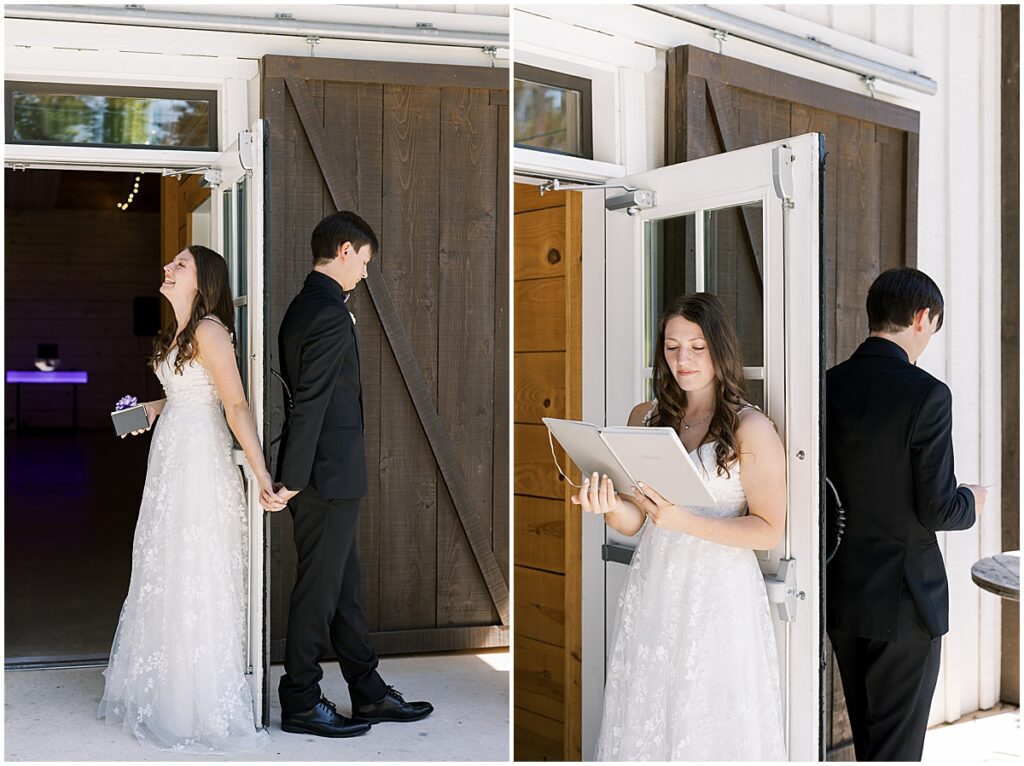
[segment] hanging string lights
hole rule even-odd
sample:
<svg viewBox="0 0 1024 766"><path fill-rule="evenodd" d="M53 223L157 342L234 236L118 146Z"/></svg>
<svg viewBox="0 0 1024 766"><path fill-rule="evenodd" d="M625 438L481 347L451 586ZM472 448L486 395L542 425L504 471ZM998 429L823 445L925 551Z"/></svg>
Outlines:
<svg viewBox="0 0 1024 766"><path fill-rule="evenodd" d="M128 194L126 201L117 203L117 208L123 211L126 211L133 200L135 195L139 193L139 184L142 176L136 175L134 178L133 187L132 191Z"/></svg>

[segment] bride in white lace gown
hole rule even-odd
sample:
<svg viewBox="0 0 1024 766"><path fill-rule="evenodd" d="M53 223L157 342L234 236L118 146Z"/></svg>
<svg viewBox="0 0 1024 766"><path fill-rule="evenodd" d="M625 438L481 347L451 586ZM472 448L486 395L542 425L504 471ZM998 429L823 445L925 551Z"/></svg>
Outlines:
<svg viewBox="0 0 1024 766"><path fill-rule="evenodd" d="M131 581L113 642L98 715L132 733L144 745L160 749L208 754L245 753L262 747L270 740L266 731L255 728L252 696L245 677L245 653L248 547L247 511L238 467L232 462L230 423L261 485L261 504L269 511L285 507L275 494L240 380L231 341L233 311L224 260L211 250L192 245L166 266L161 292L174 306L176 321L157 342L154 362L167 399L146 403L150 426L160 414L151 444L145 485L134 538Z"/></svg>
<svg viewBox="0 0 1024 766"><path fill-rule="evenodd" d="M619 496L607 477L590 476L573 500L588 511L602 513L607 524L626 535L641 534L619 602L619 618L613 632L596 760L631 761L786 761L777 649L764 582L753 550L777 546L784 530L786 510L785 458L782 444L769 418L743 401L742 372L735 336L718 298L701 293L684 297L666 311L660 322L654 385L657 399L635 407L628 425L674 426L717 501L713 507L674 507L648 485Z"/></svg>

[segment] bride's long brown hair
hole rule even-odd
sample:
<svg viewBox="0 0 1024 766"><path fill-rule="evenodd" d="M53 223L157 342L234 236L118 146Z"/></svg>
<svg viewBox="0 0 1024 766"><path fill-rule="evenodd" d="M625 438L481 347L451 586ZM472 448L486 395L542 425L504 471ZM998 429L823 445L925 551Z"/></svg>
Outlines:
<svg viewBox="0 0 1024 766"><path fill-rule="evenodd" d="M715 407L708 429L708 436L714 439L718 475L730 476L729 467L735 464L739 456L736 433L739 423L738 414L741 408L747 405L741 359L734 329L719 298L707 292L686 295L679 298L663 312L659 320L657 338L654 354L653 387L658 406L648 425L672 427L677 430L688 409L687 394L679 385L665 358L665 334L667 323L675 317L682 317L700 326L709 349L715 373Z"/></svg>
<svg viewBox="0 0 1024 766"><path fill-rule="evenodd" d="M195 262L197 274L197 290L186 326L179 335L176 317L172 314L169 325L156 340L150 363L155 367L167 358L177 338L178 353L174 363L174 373L183 374L184 365L194 359L198 353L195 332L199 322L206 316L212 315L221 321L234 339L234 307L230 291L227 264L221 255L210 249L200 245L189 245L188 249Z"/></svg>

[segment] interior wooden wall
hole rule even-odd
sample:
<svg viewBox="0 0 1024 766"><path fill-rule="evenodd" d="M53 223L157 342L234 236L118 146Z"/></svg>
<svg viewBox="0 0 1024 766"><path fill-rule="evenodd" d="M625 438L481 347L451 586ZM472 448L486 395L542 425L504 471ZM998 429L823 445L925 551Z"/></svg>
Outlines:
<svg viewBox="0 0 1024 766"><path fill-rule="evenodd" d="M160 282L158 190L155 182L146 183L130 208L123 212L114 205L123 199L124 173L81 171L6 171L5 176L6 196L4 254L5 288L5 369L34 369L38 343L58 343L62 370L87 370L90 383L78 386L79 428L112 429L109 413L118 399L127 394L154 399L160 392L159 383L144 363L151 350L151 339L133 336L133 297L158 295ZM23 425L65 428L72 422L72 394L71 385L21 385L21 413ZM15 385L5 384L5 427L14 427Z"/></svg>
<svg viewBox="0 0 1024 766"><path fill-rule="evenodd" d="M568 499L573 490L556 471L542 417L578 419L582 416L582 309L582 205L579 193L554 191L541 197L533 185L515 185L514 286L514 499L515 567L514 748L516 760L580 760L581 741L581 516ZM559 461L566 467L564 454L558 449Z"/></svg>

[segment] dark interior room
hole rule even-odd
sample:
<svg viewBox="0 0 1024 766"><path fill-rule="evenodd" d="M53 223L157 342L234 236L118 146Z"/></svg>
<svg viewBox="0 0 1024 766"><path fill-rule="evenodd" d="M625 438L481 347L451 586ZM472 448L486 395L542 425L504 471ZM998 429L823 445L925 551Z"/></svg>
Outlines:
<svg viewBox="0 0 1024 766"><path fill-rule="evenodd" d="M119 398L131 394L143 401L160 397L160 385L145 363L160 322L160 180L154 173L69 170L6 170L5 175L5 469L6 600L5 659L8 666L99 660L106 658L129 582L132 539L144 481L150 435L117 439L109 416Z"/></svg>

